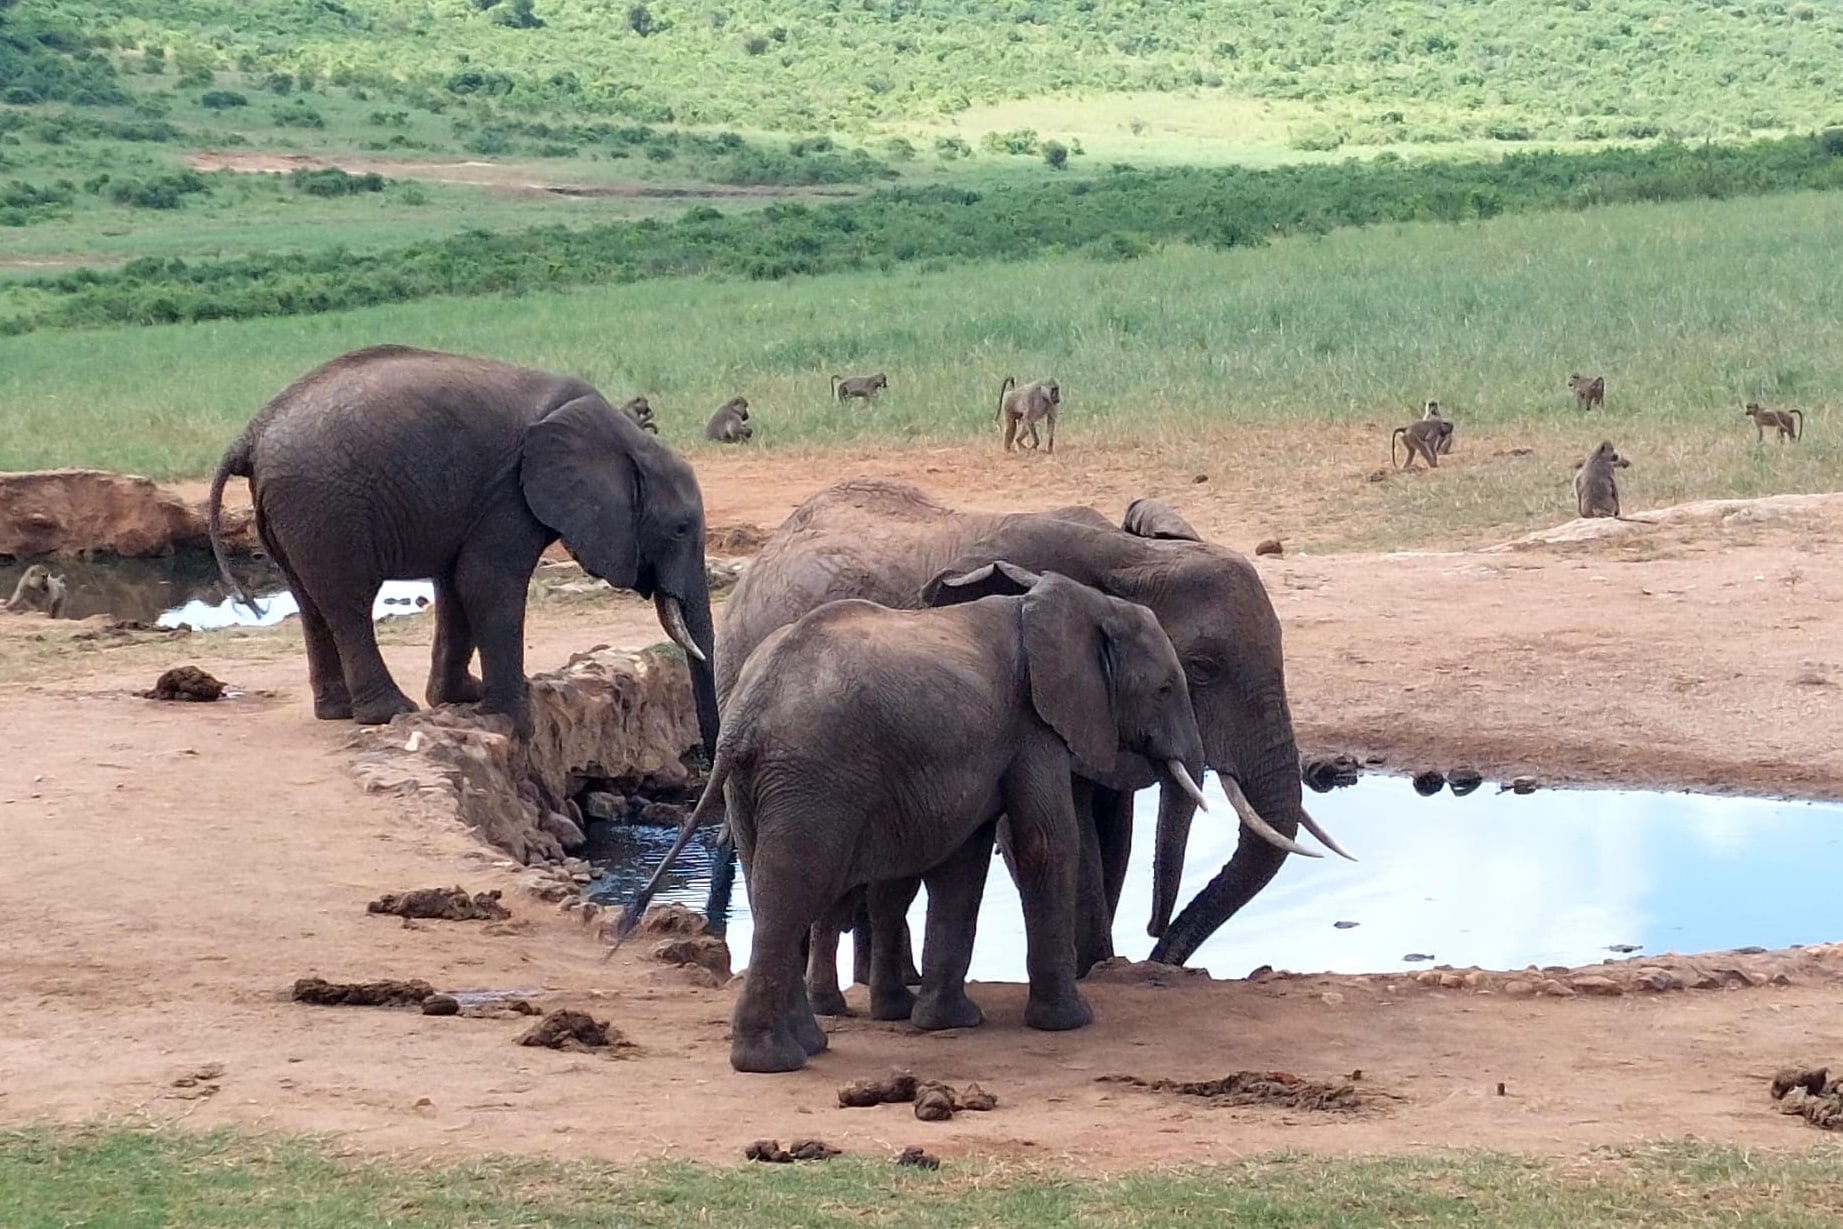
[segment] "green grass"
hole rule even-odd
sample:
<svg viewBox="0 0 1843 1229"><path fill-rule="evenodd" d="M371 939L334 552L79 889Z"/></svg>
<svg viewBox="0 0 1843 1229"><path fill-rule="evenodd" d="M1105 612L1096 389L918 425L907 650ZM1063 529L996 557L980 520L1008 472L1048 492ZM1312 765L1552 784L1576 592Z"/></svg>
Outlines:
<svg viewBox="0 0 1843 1229"><path fill-rule="evenodd" d="M625 19L631 6L588 0L534 0L543 28L515 29L494 21L510 0L483 13L467 0L347 0L339 6L230 0L50 0L47 6L136 49L115 58L138 69L144 46L165 48L170 79L181 57L226 68L241 64L329 81L439 95L462 68L494 74L494 104L532 112L550 108L692 123L752 123L777 130L819 132L925 122L1016 99L1155 93L1271 100L1300 105L1288 142L1583 138L1667 131L1684 137L1733 136L1843 120L1836 91L1843 11L1828 1L1709 2L1661 7L1642 0L1492 0L1467 4L1368 5L1322 0L1283 5L1254 0L1123 5L1081 0L848 0L730 0L718 6L658 0L648 6L652 28L644 37Z"/></svg>
<svg viewBox="0 0 1843 1229"><path fill-rule="evenodd" d="M1757 1153L1694 1143L1603 1151L1569 1162L1478 1153L1334 1160L1282 1154L1217 1167L1177 1169L1124 1177L1077 1177L984 1161L947 1161L939 1172L904 1171L880 1156L792 1166L655 1164L633 1170L600 1163L487 1158L459 1165L420 1167L340 1155L322 1141L234 1133L94 1129L0 1134L0 1223L11 1229L225 1227L240 1229L357 1229L385 1225L424 1229L487 1225L570 1227L724 1225L735 1229L850 1226L1082 1226L1088 1229L1141 1226L1505 1226L1511 1229L1745 1225L1784 1229L1834 1225L1843 1212L1843 1157L1823 1146L1799 1153Z"/></svg>

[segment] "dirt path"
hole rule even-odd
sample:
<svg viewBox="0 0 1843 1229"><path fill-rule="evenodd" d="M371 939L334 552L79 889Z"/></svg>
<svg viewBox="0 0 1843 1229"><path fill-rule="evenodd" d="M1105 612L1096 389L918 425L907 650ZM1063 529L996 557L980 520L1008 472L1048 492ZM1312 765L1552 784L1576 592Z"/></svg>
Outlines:
<svg viewBox="0 0 1843 1229"><path fill-rule="evenodd" d="M873 1153L921 1141L948 1155L994 1151L1107 1169L1221 1159L1285 1146L1338 1152L1480 1146L1570 1153L1595 1144L1686 1134L1756 1145L1802 1146L1817 1137L1772 1110L1763 1081L1783 1063L1843 1061L1836 982L1614 998L1521 999L1340 978L1091 987L1096 1026L1055 1036L1021 1028L1022 987L976 987L991 1023L970 1033L927 1036L858 1019L841 1021L830 1053L796 1076L744 1077L729 1072L724 1041L734 990L691 989L633 949L603 965L600 947L578 922L513 890L511 923L403 923L363 912L381 892L460 882L477 891L516 880L453 823L355 787L340 727L311 720L295 631L100 647L34 617L0 620L0 647L15 672L0 688L1 891L12 915L0 978L0 1122L122 1115L340 1132L358 1146L452 1155L490 1150L731 1160L751 1138L811 1135ZM1446 555L1287 557L1260 565L1284 623L1295 712L1308 745L1507 771L1843 797L1843 575L1839 527L1826 512L1787 522L1644 531L1626 543ZM523 1021L432 1018L393 1010L301 1008L284 1000L294 977L422 977L442 988L524 989L611 1020L638 1045L618 1059L515 1047ZM1359 1070L1381 1105L1356 1116L1265 1108L1221 1109L1096 1079L1114 1073L1193 1080L1269 1066L1323 1079ZM967 462L946 452L910 475L962 506L1024 506L1087 499L1115 514L1134 477ZM701 460L713 524L776 523L793 503L842 471L898 472L816 456ZM833 1089L896 1064L995 1091L999 1110L925 1125L900 1106L840 1111ZM550 669L592 642L642 645L660 638L643 605L612 602L535 610L529 668ZM130 694L177 662L194 662L256 694L216 705L157 705ZM1244 521L1235 496L1169 491L1204 530L1245 548L1269 530ZM406 623L386 651L407 690L421 690L427 631ZM173 1082L216 1065L223 1074L182 1088Z"/></svg>

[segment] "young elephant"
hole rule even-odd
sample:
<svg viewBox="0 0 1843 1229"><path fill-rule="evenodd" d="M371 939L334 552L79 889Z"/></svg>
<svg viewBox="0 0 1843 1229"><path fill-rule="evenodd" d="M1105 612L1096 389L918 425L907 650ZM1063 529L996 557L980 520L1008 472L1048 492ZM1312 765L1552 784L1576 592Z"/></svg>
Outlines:
<svg viewBox="0 0 1843 1229"><path fill-rule="evenodd" d="M980 1020L963 987L997 819L1007 817L1025 919L1030 990L1025 1023L1046 1031L1081 1027L1093 1016L1075 989L1074 903L1080 840L1070 782L1073 760L1107 772L1123 750L1144 756L1199 800L1203 747L1176 652L1151 611L1054 574L1037 576L997 562L966 578L1001 569L1019 596L996 595L938 609L898 612L857 598L827 603L772 634L750 656L728 704L710 781L673 854L723 798L746 878L756 928L747 979L733 1018L731 1063L738 1071L793 1071L826 1045L803 987L801 945L809 927L855 886L920 875L931 899L922 982L913 1017L922 1027L962 1027Z"/></svg>

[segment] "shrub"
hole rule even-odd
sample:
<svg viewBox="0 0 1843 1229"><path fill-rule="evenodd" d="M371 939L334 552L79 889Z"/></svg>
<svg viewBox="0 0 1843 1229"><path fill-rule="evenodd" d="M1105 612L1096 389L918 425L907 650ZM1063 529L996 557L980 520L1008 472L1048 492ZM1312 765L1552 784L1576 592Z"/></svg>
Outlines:
<svg viewBox="0 0 1843 1229"><path fill-rule="evenodd" d="M136 179L113 180L107 183L107 195L116 203L135 208L158 210L171 210L181 208L187 196L207 194L211 187L200 173L188 170L155 176L144 180Z"/></svg>
<svg viewBox="0 0 1843 1229"><path fill-rule="evenodd" d="M387 186L388 181L376 172L353 175L339 168L330 167L317 169L297 168L290 172L288 178L291 186L310 195L322 197L335 197L380 192Z"/></svg>
<svg viewBox="0 0 1843 1229"><path fill-rule="evenodd" d="M200 104L210 110L218 111L248 106L247 96L235 91L223 90L211 90L200 97Z"/></svg>
<svg viewBox="0 0 1843 1229"><path fill-rule="evenodd" d="M1054 170L1060 171L1066 168L1069 155L1069 149L1059 141L1051 140L1043 144L1042 153L1044 161Z"/></svg>
<svg viewBox="0 0 1843 1229"><path fill-rule="evenodd" d="M325 127L324 116L300 99L296 99L290 106L274 108L271 114L274 121L278 126L320 129Z"/></svg>

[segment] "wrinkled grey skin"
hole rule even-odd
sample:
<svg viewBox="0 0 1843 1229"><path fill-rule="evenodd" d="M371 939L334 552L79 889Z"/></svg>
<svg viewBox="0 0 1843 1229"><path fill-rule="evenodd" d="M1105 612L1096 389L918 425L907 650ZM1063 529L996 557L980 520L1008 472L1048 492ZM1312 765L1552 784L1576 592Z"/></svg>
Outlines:
<svg viewBox="0 0 1843 1229"><path fill-rule="evenodd" d="M854 886L870 883L875 934L873 984L901 997L901 1012L923 1028L969 1027L983 1018L963 990L996 823L1005 816L1025 915L1030 991L1024 1020L1033 1028L1059 1031L1088 1024L1093 1014L1077 993L1073 925L1079 844L1070 773L1074 761L1111 768L1122 750L1200 774L1203 754L1178 657L1151 612L1059 576L1036 577L1001 564L1000 585L1023 594L974 598L941 610L899 611L856 599L825 604L765 638L744 664L724 709L724 729L705 796L682 830L687 836L722 798L746 877L754 926L750 968L733 1018L731 1063L738 1071L793 1071L825 1045L803 987L800 947L808 932ZM900 977L900 913L886 914L880 884L923 877L931 900L920 993L910 997ZM974 584L996 572L988 566L966 578Z"/></svg>
<svg viewBox="0 0 1843 1229"><path fill-rule="evenodd" d="M716 670L719 704L732 692L743 660L768 635L826 601L855 596L899 609L922 606L930 581L1004 559L1033 572L1055 572L1151 608L1181 657L1209 767L1239 781L1253 807L1280 833L1293 838L1304 815L1298 753L1286 695L1280 625L1252 563L1219 544L1145 539L1123 533L1091 508L1008 515L956 513L907 482L850 479L811 496L777 529L725 603ZM1178 965L1275 876L1287 854L1242 827L1236 853L1214 880L1171 921L1194 804L1177 788L1163 785L1159 812L1151 934L1159 938L1152 958ZM1088 811L1076 908L1079 969L1112 955L1111 929L1131 846L1133 792L1159 780L1151 765L1124 755L1110 774L1079 768L1078 806ZM835 975L814 969L815 1006L842 1007Z"/></svg>
<svg viewBox="0 0 1843 1229"><path fill-rule="evenodd" d="M708 661L689 661L701 732L708 749L717 741L717 704L711 666L713 631L704 567L702 495L690 466L581 380L485 359L396 346L380 346L348 353L302 376L265 405L227 451L213 480L207 513L220 569L234 589L219 530L223 487L233 474L249 478L258 532L300 606L316 717L380 723L417 707L392 680L379 654L371 617L373 598L385 579L433 579L437 622L426 698L430 704L480 702L483 711L508 714L521 737L531 731L523 664L527 583L544 548L560 538L588 573L654 600L664 623L682 615L681 630ZM468 672L477 648L484 681Z"/></svg>
<svg viewBox="0 0 1843 1229"><path fill-rule="evenodd" d="M1165 501L1148 497L1134 499L1127 507L1121 526L1124 532L1140 537L1195 541L1202 541L1201 535L1184 519L1174 506Z"/></svg>

